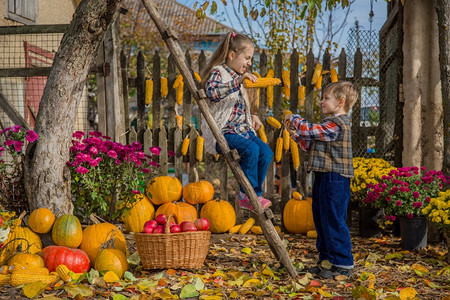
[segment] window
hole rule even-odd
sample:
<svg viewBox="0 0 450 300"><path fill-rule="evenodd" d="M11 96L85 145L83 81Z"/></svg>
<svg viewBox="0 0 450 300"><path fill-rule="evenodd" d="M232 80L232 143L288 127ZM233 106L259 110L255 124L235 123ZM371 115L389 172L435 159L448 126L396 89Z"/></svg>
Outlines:
<svg viewBox="0 0 450 300"><path fill-rule="evenodd" d="M37 0L5 0L6 12L5 17L10 19L27 25L31 25L36 24L37 18Z"/></svg>

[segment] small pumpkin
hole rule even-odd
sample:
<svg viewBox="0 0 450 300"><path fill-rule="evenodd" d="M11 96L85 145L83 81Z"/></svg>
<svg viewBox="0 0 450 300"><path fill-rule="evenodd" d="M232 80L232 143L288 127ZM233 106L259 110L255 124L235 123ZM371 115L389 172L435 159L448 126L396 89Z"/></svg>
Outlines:
<svg viewBox="0 0 450 300"><path fill-rule="evenodd" d="M122 216L122 221L123 219L125 225L130 232L142 232L145 222L154 218L155 216L155 209L153 205L147 196L142 194L138 194L134 196L136 200L131 209Z"/></svg>
<svg viewBox="0 0 450 300"><path fill-rule="evenodd" d="M213 185L209 182L205 180L198 181L186 184L183 189L183 199L187 202L194 205L200 203L205 203L213 199L214 195L214 189Z"/></svg>
<svg viewBox="0 0 450 300"><path fill-rule="evenodd" d="M51 229L55 220L55 217L53 213L50 209L44 208L38 208L31 213L28 222L29 227L35 232L38 233L43 234L48 233Z"/></svg>
<svg viewBox="0 0 450 300"><path fill-rule="evenodd" d="M44 248L41 253L45 266L50 272L54 272L59 265L66 265L69 270L75 273L83 273L88 271L90 267L90 261L88 255L83 250L79 249L75 249L62 246L56 246L52 245Z"/></svg>
<svg viewBox="0 0 450 300"><path fill-rule="evenodd" d="M19 264L27 269L33 269L44 268L44 263L43 259L39 254L21 253L17 253L14 255L8 260L7 265L10 266L14 264Z"/></svg>
<svg viewBox="0 0 450 300"><path fill-rule="evenodd" d="M193 205L183 202L176 202L172 203L166 203L160 206L157 210L155 214L156 216L160 214L164 214L167 216L173 214L174 219L177 224L181 224L181 222L185 221L189 221L194 222L198 217L197 211Z"/></svg>
<svg viewBox="0 0 450 300"><path fill-rule="evenodd" d="M67 214L69 215L64 215L58 218L53 225L52 232L52 238L55 244L60 246L64 246L72 248L77 248L81 243L83 237L81 224L79 220L76 216Z"/></svg>
<svg viewBox="0 0 450 300"><path fill-rule="evenodd" d="M146 193L150 200L154 205L161 205L165 203L177 201L181 198L182 192L182 185L178 178L169 176L159 176L148 182L146 190Z"/></svg>
<svg viewBox="0 0 450 300"><path fill-rule="evenodd" d="M283 220L285 228L291 233L297 233L306 234L308 231L316 229L315 228L312 211L312 199L303 200L301 194L297 193L293 193L293 198L288 201L284 209L283 214Z"/></svg>
<svg viewBox="0 0 450 300"><path fill-rule="evenodd" d="M115 249L103 249L97 256L95 263L95 269L100 272L101 271L113 271L121 279L123 275L128 269L128 263L125 254L121 250Z"/></svg>
<svg viewBox="0 0 450 300"><path fill-rule="evenodd" d="M235 225L236 221L236 216L235 211L232 205L228 201L222 200L214 200L206 203L202 208L200 213L200 217L208 219L210 222L210 226L209 230L213 233L223 233L228 231Z"/></svg>

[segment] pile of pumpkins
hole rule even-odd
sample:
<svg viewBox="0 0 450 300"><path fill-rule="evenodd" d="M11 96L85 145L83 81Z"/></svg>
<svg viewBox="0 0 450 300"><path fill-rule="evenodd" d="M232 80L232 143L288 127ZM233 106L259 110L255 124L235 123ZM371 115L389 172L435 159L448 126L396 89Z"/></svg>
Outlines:
<svg viewBox="0 0 450 300"><path fill-rule="evenodd" d="M64 215L56 219L52 211L46 208L38 208L31 213L28 222L29 227L22 227L22 214L18 219L14 220L9 234L0 253L0 262L3 266L0 272L3 277L1 282L6 283L5 278L9 279L9 283L14 286L39 281L47 283L55 282L60 279L71 282L72 277L88 271L92 267L99 271L104 271L111 274L115 280L119 280L128 268L128 264L126 259L127 249L125 238L120 229L110 223L99 223L88 226L83 230L79 219L73 215ZM42 249L42 243L39 234L45 234L50 233L54 244Z"/></svg>

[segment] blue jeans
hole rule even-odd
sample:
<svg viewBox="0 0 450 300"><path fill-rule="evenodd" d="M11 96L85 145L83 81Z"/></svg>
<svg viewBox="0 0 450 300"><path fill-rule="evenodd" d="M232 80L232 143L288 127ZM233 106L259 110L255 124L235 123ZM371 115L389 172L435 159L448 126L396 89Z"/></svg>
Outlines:
<svg viewBox="0 0 450 300"><path fill-rule="evenodd" d="M239 163L245 175L246 175L257 195L259 196L263 193L262 186L266 177L268 168L273 158L273 152L267 144L266 144L252 132L250 130L249 134L251 138L247 139L237 134L224 134L225 139L226 139L230 149L236 149L240 156ZM218 144L216 144L216 149L218 153L222 153L222 152ZM242 186L239 190L243 192Z"/></svg>
<svg viewBox="0 0 450 300"><path fill-rule="evenodd" d="M319 253L319 261L327 260L334 265L342 267L353 267L353 257L351 253L352 248L349 230L346 223L347 213L347 208L350 198L350 180L337 173L331 172L315 172L313 188L312 203L313 216L316 229L318 235L316 243L316 247Z"/></svg>

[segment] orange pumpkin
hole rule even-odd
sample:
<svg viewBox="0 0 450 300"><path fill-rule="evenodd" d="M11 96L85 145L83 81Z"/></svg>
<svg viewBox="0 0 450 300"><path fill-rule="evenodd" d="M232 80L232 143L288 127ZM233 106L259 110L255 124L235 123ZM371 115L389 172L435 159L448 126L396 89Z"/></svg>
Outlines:
<svg viewBox="0 0 450 300"><path fill-rule="evenodd" d="M155 214L156 216L160 214L164 214L168 217L172 212L175 222L180 225L182 221L189 221L194 222L198 217L197 211L196 211L195 207L190 204L183 202L176 202L174 203L166 203L160 206L157 210Z"/></svg>
<svg viewBox="0 0 450 300"><path fill-rule="evenodd" d="M205 218L209 220L210 224L209 230L213 233L222 233L226 232L234 226L236 222L236 216L235 211L232 205L228 201L222 200L214 200L206 203L202 208L200 214L201 218Z"/></svg>
<svg viewBox="0 0 450 300"><path fill-rule="evenodd" d="M8 260L7 265L10 266L14 264L19 264L27 269L34 269L43 268L45 267L43 258L38 254L22 253L17 253L14 255Z"/></svg>
<svg viewBox="0 0 450 300"><path fill-rule="evenodd" d="M38 208L31 213L28 222L29 226L34 232L43 234L48 233L51 229L55 220L55 217L52 211L46 208Z"/></svg>
<svg viewBox="0 0 450 300"><path fill-rule="evenodd" d="M147 196L142 194L138 194L134 196L136 200L131 209L122 216L122 219L130 232L142 232L145 222L154 218L155 214L155 209Z"/></svg>
<svg viewBox="0 0 450 300"><path fill-rule="evenodd" d="M285 228L291 233L297 233L306 234L308 231L315 230L315 228L312 211L312 200L313 199L309 198L304 201L299 193L294 193L292 199L288 201L284 209L283 214L283 220Z"/></svg>
<svg viewBox="0 0 450 300"><path fill-rule="evenodd" d="M56 220L53 225L52 232L52 238L55 244L59 246L65 246L71 248L77 248L81 243L83 237L81 224L79 220L76 216L72 215L63 215Z"/></svg>
<svg viewBox="0 0 450 300"><path fill-rule="evenodd" d="M148 182L146 190L146 193L150 200L154 205L160 205L165 203L177 201L181 198L182 190L182 185L180 181L176 177L166 176L159 176Z"/></svg>
<svg viewBox="0 0 450 300"><path fill-rule="evenodd" d="M193 205L199 203L205 203L213 199L214 195L214 189L213 185L209 182L205 180L200 180L200 181L189 183L184 186L182 194L185 201Z"/></svg>
<svg viewBox="0 0 450 300"><path fill-rule="evenodd" d="M92 264L94 264L96 258L101 249L101 246L106 242L113 238L114 242L114 248L119 249L126 255L127 251L126 241L123 234L117 227L110 223L99 223L88 226L84 229L83 234L82 242L79 248L87 253Z"/></svg>
<svg viewBox="0 0 450 300"><path fill-rule="evenodd" d="M128 270L128 265L127 260L125 254L121 250L115 249L103 249L98 255L95 262L95 269L98 271L112 271L117 274L118 278L122 278L123 274Z"/></svg>

